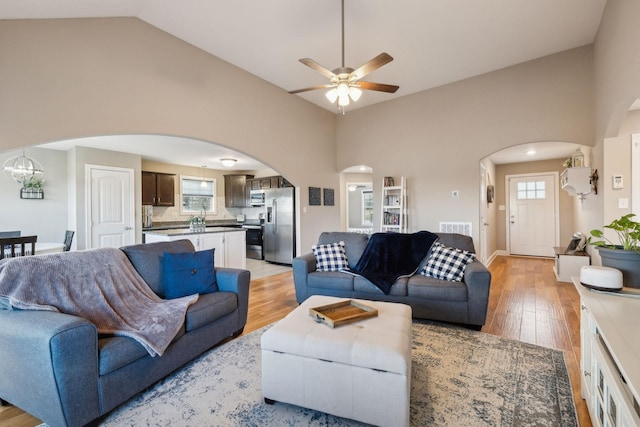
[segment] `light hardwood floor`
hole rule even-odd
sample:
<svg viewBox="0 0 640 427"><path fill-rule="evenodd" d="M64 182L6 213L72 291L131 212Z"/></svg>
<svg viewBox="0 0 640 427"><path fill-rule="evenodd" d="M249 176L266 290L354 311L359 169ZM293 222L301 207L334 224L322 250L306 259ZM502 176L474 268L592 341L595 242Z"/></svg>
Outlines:
<svg viewBox="0 0 640 427"><path fill-rule="evenodd" d="M499 257L491 263L492 280L488 316L483 332L562 350L570 375L580 426L589 427L591 423L586 406L580 395L579 365L580 349L579 320L579 296L571 283L556 282L553 270L553 260L549 259L518 257ZM280 319L297 306L291 271L252 280L249 303L249 314L245 334L253 331ZM13 407L0 407L0 427L30 427L40 424L38 420Z"/></svg>

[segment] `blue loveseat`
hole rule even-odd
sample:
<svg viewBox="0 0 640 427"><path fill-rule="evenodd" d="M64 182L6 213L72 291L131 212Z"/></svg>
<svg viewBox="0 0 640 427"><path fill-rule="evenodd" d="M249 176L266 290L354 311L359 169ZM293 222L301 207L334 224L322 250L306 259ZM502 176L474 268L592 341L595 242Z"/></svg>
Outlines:
<svg viewBox="0 0 640 427"><path fill-rule="evenodd" d="M314 253L308 253L295 258L292 263L297 303L301 303L312 295L321 295L402 303L411 305L413 317L418 318L463 324L479 330L485 322L489 298L491 275L484 265L476 260L466 265L463 278L460 282L443 280L419 274L399 278L393 285L389 294L386 294L364 277L341 271L317 271ZM353 269L364 252L370 235L345 232L324 232L319 236L318 245L325 245L341 241L345 242L345 249L349 268ZM475 253L472 237L452 233L436 233L441 244Z"/></svg>
<svg viewBox="0 0 640 427"><path fill-rule="evenodd" d="M50 427L67 426L82 426L94 421L220 342L242 333L247 318L250 272L246 270L223 268L216 268L215 273L219 291L201 295L196 303L189 307L181 330L161 356L151 357L141 344L129 337L98 334L95 325L80 317L49 311L13 310L0 310L0 399L13 404L47 423ZM176 253L195 251L192 243L187 240L128 246L121 248L140 275L157 294L160 283L160 255L166 252Z"/></svg>

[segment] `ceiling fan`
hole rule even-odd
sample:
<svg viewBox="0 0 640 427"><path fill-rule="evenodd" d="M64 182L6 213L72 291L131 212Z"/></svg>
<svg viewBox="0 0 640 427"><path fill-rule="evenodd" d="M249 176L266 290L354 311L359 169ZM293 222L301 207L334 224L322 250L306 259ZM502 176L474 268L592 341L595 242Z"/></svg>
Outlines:
<svg viewBox="0 0 640 427"><path fill-rule="evenodd" d="M342 66L331 71L309 58L304 58L299 61L318 72L329 79L329 83L291 91L288 93L293 94L320 89L331 88L325 95L331 103L337 102L339 107L344 113L344 109L350 102L350 100L357 101L362 94L362 89L391 93L395 93L400 86L362 81L360 80L372 72L393 60L393 59L388 53L382 53L356 69L345 67L344 38L344 0L341 0L342 38Z"/></svg>

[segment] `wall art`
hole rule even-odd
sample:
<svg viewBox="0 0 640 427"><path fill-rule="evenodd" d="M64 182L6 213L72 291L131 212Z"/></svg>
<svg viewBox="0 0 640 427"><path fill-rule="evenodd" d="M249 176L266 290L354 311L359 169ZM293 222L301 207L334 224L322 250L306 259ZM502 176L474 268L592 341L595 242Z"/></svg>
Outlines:
<svg viewBox="0 0 640 427"><path fill-rule="evenodd" d="M309 187L309 205L312 206L317 206L321 205L321 188L317 187Z"/></svg>
<svg viewBox="0 0 640 427"><path fill-rule="evenodd" d="M334 206L334 189L330 189L325 188L323 191L324 205L327 206Z"/></svg>

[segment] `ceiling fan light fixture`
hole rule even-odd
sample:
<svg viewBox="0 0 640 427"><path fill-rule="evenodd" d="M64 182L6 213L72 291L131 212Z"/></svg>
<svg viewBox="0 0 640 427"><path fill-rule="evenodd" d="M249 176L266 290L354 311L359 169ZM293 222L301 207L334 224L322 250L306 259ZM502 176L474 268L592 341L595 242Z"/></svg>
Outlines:
<svg viewBox="0 0 640 427"><path fill-rule="evenodd" d="M326 88L331 88L325 95L329 101L333 104L337 101L339 106L338 110L345 114L345 107L349 105L350 101L357 102L362 94L362 89L390 93L395 93L400 86L368 82L358 82L363 78L377 69L394 60L390 55L384 52L380 54L356 69L345 66L344 7L344 0L341 0L341 48L342 57L341 66L332 71L309 58L303 58L298 61L318 72L328 79L330 84L318 85L296 90L289 91L290 94L296 94L309 91Z"/></svg>
<svg viewBox="0 0 640 427"><path fill-rule="evenodd" d="M227 167L231 167L234 166L237 161L236 159L230 158L224 158L220 160L223 166Z"/></svg>
<svg viewBox="0 0 640 427"><path fill-rule="evenodd" d="M326 97L332 104L336 102L338 98L337 88L331 88L325 95Z"/></svg>
<svg viewBox="0 0 640 427"><path fill-rule="evenodd" d="M352 86L350 87L349 88L349 95L351 99L355 102L357 102L360 98L362 94L362 90L357 87Z"/></svg>
<svg viewBox="0 0 640 427"><path fill-rule="evenodd" d="M345 84L344 82L338 85L336 89L338 96L341 97L345 96L349 94L349 87L346 82Z"/></svg>

